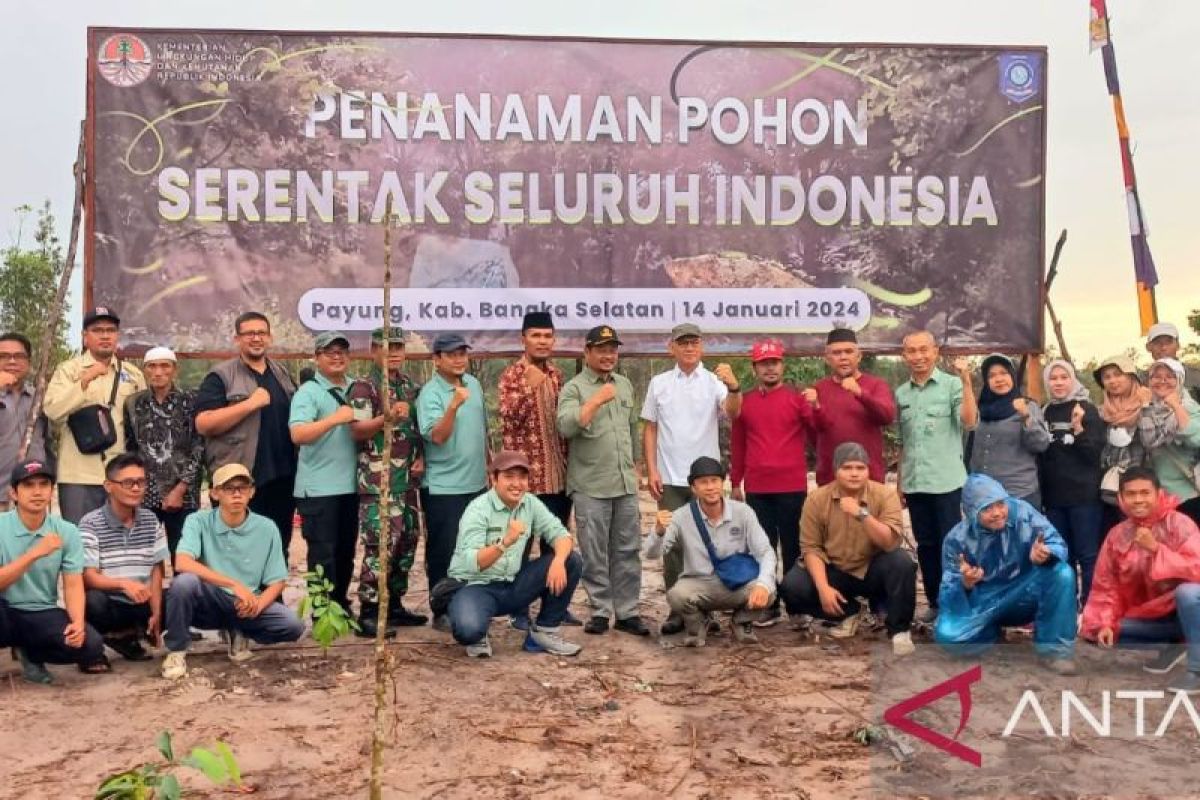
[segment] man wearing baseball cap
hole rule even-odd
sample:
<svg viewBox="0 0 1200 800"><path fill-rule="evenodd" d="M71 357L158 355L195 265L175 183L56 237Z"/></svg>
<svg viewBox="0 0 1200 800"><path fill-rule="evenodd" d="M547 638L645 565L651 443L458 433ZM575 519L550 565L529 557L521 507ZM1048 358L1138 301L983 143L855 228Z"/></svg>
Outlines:
<svg viewBox="0 0 1200 800"><path fill-rule="evenodd" d="M212 495L220 506L195 512L188 517L176 555L176 575L166 597L164 642L168 651L162 663L162 677L170 679L182 678L187 674L186 654L191 643L190 628L226 630L228 634L229 658L237 663L251 658L249 639L264 644L299 640L306 626L281 600L288 573L281 541L273 521L248 509L256 487L249 469L242 464L227 464L217 469L212 477Z"/></svg>
<svg viewBox="0 0 1200 800"><path fill-rule="evenodd" d="M592 617L583 628L586 633L598 635L606 632L614 615L616 630L641 637L651 634L638 612L641 582L640 521L635 470L637 429L632 383L625 377L615 373L621 341L612 327L605 325L592 328L585 336L584 369L564 386L558 403L557 420L558 430L570 442L566 485L571 495L584 565L583 583L592 605Z"/></svg>
<svg viewBox="0 0 1200 800"><path fill-rule="evenodd" d="M467 505L487 489L487 424L483 390L478 380L468 373L470 345L458 333L441 333L435 337L432 349L435 374L422 388L417 398L417 416L424 443L426 471L421 496L426 516L426 573L430 592L445 575L455 550L460 520ZM449 624L443 615L434 614L433 627L446 632Z"/></svg>
<svg viewBox="0 0 1200 800"><path fill-rule="evenodd" d="M711 373L702 363L703 341L700 328L692 322L677 324L671 332L667 347L675 362L674 368L654 376L649 383L641 411L643 422L643 453L647 470L649 489L660 510L673 511L687 503L692 496L687 480L689 465L698 455L720 458L719 429L721 417L736 418L741 408L741 388L729 365L721 362ZM669 547L664 554L663 569L665 589L669 592L683 568L682 551ZM663 635L678 633L684 624L673 608L661 631Z"/></svg>
<svg viewBox="0 0 1200 800"><path fill-rule="evenodd" d="M47 387L43 407L46 417L55 428L59 439L58 472L59 506L65 519L77 525L84 514L103 505L108 500L104 487L106 460L126 450L124 412L126 400L146 386L142 371L117 357L120 321L115 311L105 306L98 306L86 312L83 322L83 354L58 364ZM108 450L98 453L82 453L67 423L72 414L92 405L109 406L116 439Z"/></svg>
<svg viewBox="0 0 1200 800"><path fill-rule="evenodd" d="M14 466L9 480L13 509L0 514L0 647L16 647L26 681L47 684L53 680L44 663L77 664L83 672L109 672L101 635L85 622L84 548L76 526L49 512L55 484L55 474L43 460L25 460ZM65 608L58 607L60 579Z"/></svg>
<svg viewBox="0 0 1200 800"><path fill-rule="evenodd" d="M731 479L734 500L744 500L754 512L766 533L773 549L778 548L783 574L797 563L800 554L799 525L808 487L807 444L811 435L813 412L803 394L784 382L785 365L783 343L773 339L763 339L753 345L750 355L757 385L743 397L741 412L733 422L731 434ZM756 625L774 625L782 616L778 594Z"/></svg>
<svg viewBox="0 0 1200 800"><path fill-rule="evenodd" d="M717 459L705 456L694 460L689 468L688 481L694 498L676 511L659 510L655 529L664 549L679 545L683 562L680 577L666 595L671 609L683 619L687 634L683 644L696 647L704 646L707 626L703 616L715 611L733 611L732 630L736 642L749 644L758 641L751 624L768 605L776 590L776 561L774 549L753 510L747 504L724 497L725 469ZM723 560L742 553L749 554L757 564L758 574L733 587L718 575L714 558Z"/></svg>
<svg viewBox="0 0 1200 800"><path fill-rule="evenodd" d="M1155 361L1165 358L1179 359L1180 343L1180 335L1177 326L1171 323L1160 322L1152 325L1147 334L1146 348ZM1184 388L1200 403L1200 369L1185 364Z"/></svg>
<svg viewBox="0 0 1200 800"><path fill-rule="evenodd" d="M140 456L145 465L147 483L142 505L151 510L165 529L169 550L173 555L178 544L186 517L199 507L200 469L203 461L204 443L193 427L194 393L176 387L177 361L175 353L168 347L154 347L146 352L142 362L148 388L132 395L126 402L124 414L127 450Z"/></svg>
<svg viewBox="0 0 1200 800"><path fill-rule="evenodd" d="M524 454L504 449L492 459L493 488L470 503L462 515L456 547L448 572L449 579L466 584L454 591L448 611L451 633L473 658L493 655L487 633L491 618L527 609L534 600L540 600L540 609L527 634L524 650L532 652L544 651L561 657L579 654L581 647L560 637L560 628L583 569L581 557L574 551L574 540L558 518L528 489L530 465ZM539 537L544 543L539 558L525 560L526 542L531 537Z"/></svg>
<svg viewBox="0 0 1200 800"><path fill-rule="evenodd" d="M419 537L419 508L418 489L424 468L423 447L416 416L417 382L403 371L406 358L405 333L400 327L390 327L386 342L382 327L374 330L370 338L373 363L367 378L353 382L348 396L356 417L349 427L358 447L357 480L359 503L359 538L364 548L358 583L360 637L374 637L377 632L380 558L388 558L388 627L425 625L427 616L409 611L403 605ZM384 423L388 418L394 423L390 455L391 465L388 508L380 506L381 478L384 468ZM380 391L386 375L388 389L386 410ZM381 540L388 542L386 551L381 552Z"/></svg>
<svg viewBox="0 0 1200 800"><path fill-rule="evenodd" d="M316 373L313 380L301 385L292 399L289 417L290 438L300 449L294 493L297 510L302 518L302 533L307 545L307 567L313 572L319 564L334 587L332 599L350 611L348 592L352 577L358 533L357 448L349 427L355 416L347 396L350 385L346 375L349 365L349 339L339 331L324 331L316 336L314 342Z"/></svg>

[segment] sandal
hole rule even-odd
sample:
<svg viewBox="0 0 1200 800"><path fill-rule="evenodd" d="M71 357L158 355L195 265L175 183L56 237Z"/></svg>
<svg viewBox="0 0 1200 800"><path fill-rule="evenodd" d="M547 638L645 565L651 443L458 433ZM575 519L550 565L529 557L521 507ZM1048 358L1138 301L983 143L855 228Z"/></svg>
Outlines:
<svg viewBox="0 0 1200 800"><path fill-rule="evenodd" d="M54 679L43 663L32 661L22 648L16 648L15 652L22 666L22 673L23 679L30 683L41 685L50 685Z"/></svg>
<svg viewBox="0 0 1200 800"><path fill-rule="evenodd" d="M81 663L78 666L79 671L86 674L105 674L113 672L111 664L106 656L101 656L101 658L93 662L87 664Z"/></svg>

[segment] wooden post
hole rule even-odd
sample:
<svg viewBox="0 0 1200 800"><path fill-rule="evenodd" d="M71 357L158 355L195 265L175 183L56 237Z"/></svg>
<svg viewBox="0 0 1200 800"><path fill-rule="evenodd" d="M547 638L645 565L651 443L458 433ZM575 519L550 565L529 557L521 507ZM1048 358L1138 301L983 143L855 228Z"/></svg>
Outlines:
<svg viewBox="0 0 1200 800"><path fill-rule="evenodd" d="M390 379L385 361L381 374L379 394L384 412L383 439L383 463L380 475L379 511L380 523L378 548L379 554L377 576L377 627L375 640L374 689L374 716L369 797L373 800L382 800L382 777L384 754L386 746L386 686L391 666L386 644L390 595L388 583L391 539L390 514L392 463L392 450L394 427L391 411ZM384 220L383 338L383 347L386 352L390 345L390 302L392 278L391 259L392 199L388 197Z"/></svg>
<svg viewBox="0 0 1200 800"><path fill-rule="evenodd" d="M55 331L60 323L75 259L84 200L86 145L86 120L80 122L80 134L76 160L74 165L75 187L74 204L67 253L55 298L49 310L40 343L37 366L34 371L35 391L22 442L18 452L18 460L23 460L30 446L49 378L48 369Z"/></svg>

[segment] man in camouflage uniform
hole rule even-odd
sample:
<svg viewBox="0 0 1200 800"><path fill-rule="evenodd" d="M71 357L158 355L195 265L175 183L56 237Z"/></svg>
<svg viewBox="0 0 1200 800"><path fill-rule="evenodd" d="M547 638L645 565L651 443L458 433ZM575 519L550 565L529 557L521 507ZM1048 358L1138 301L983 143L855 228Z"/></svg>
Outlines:
<svg viewBox="0 0 1200 800"><path fill-rule="evenodd" d="M384 515L379 503L380 479L383 468L383 429L385 414L379 389L383 370L387 370L389 381L390 417L394 422L389 510L386 515L390 532L388 580L389 590L388 635L393 635L393 626L420 626L427 622L427 616L411 613L402 604L418 541L418 491L420 475L423 471L422 442L416 419L415 402L419 386L402 369L405 359L404 331L393 326L388 343L383 343L383 329L376 329L371 335L371 351L376 361L368 377L354 382L348 396L356 417L350 428L359 446L357 483L360 498L359 531L364 550L358 586L360 636L375 637L377 628L381 520Z"/></svg>

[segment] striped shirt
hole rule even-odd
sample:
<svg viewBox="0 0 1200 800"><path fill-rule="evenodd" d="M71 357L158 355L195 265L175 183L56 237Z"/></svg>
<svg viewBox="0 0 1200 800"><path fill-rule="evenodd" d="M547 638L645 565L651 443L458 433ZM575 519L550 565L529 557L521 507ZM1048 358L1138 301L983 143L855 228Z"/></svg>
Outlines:
<svg viewBox="0 0 1200 800"><path fill-rule="evenodd" d="M148 583L154 566L170 559L165 532L161 529L154 513L143 507L137 508L134 524L127 528L113 513L110 502L87 514L81 519L79 528L84 550L84 567L98 570L107 577ZM125 596L113 594L121 599Z"/></svg>

